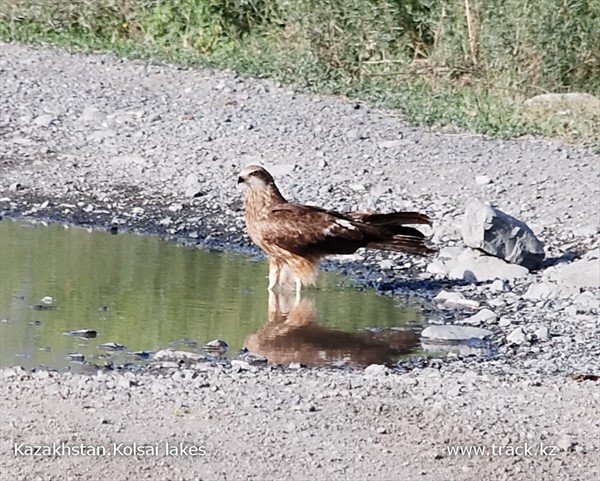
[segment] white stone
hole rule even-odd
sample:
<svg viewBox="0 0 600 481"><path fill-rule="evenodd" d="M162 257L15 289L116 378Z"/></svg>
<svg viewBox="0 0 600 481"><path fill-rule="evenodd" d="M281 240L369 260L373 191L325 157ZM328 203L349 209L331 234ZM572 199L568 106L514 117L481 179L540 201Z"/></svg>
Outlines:
<svg viewBox="0 0 600 481"><path fill-rule="evenodd" d="M477 185L486 185L492 183L492 180L487 176L485 175L475 176L475 181Z"/></svg>
<svg viewBox="0 0 600 481"><path fill-rule="evenodd" d="M503 317L499 319L498 323L499 327L506 327L512 324L513 320L511 318Z"/></svg>
<svg viewBox="0 0 600 481"><path fill-rule="evenodd" d="M549 329L545 326L543 326L534 331L535 336L541 341L545 341L549 339L550 338Z"/></svg>
<svg viewBox="0 0 600 481"><path fill-rule="evenodd" d="M558 289L556 285L545 282L537 283L531 284L526 292L523 296L524 299L533 300L546 300L555 298L557 295Z"/></svg>
<svg viewBox="0 0 600 481"><path fill-rule="evenodd" d="M247 371L252 370L252 368L248 362L239 360L232 360L231 363L232 368L235 368L241 370Z"/></svg>
<svg viewBox="0 0 600 481"><path fill-rule="evenodd" d="M489 289L494 292L505 292L509 290L507 283L503 280L499 279L495 279L489 286Z"/></svg>
<svg viewBox="0 0 600 481"><path fill-rule="evenodd" d="M450 279L463 279L469 282L475 282L490 281L495 279L512 280L523 277L528 275L529 271L526 267L508 263L499 258L488 256L481 256L477 257L473 257L458 262L449 273Z"/></svg>
<svg viewBox="0 0 600 481"><path fill-rule="evenodd" d="M106 113L105 113L98 109L94 107L86 107L82 112L80 117L80 121L87 122L99 122L103 121L106 117Z"/></svg>
<svg viewBox="0 0 600 481"><path fill-rule="evenodd" d="M600 259L600 247L596 247L595 249L592 249L585 253L583 256L584 259Z"/></svg>
<svg viewBox="0 0 600 481"><path fill-rule="evenodd" d="M450 271L455 262L451 260L437 259L427 265L426 271L433 274L438 274L447 275Z"/></svg>
<svg viewBox="0 0 600 481"><path fill-rule="evenodd" d="M434 300L442 303L446 306L451 307L465 307L475 309L479 307L479 302L474 300L467 299L460 293L442 290L438 294L434 299Z"/></svg>
<svg viewBox="0 0 600 481"><path fill-rule="evenodd" d="M42 127L48 128L56 119L57 118L53 115L49 114L43 114L39 116L32 122L36 125Z"/></svg>
<svg viewBox="0 0 600 481"><path fill-rule="evenodd" d="M390 371L391 370L384 365L376 364L371 364L365 368L364 372L369 375L376 376L381 376L388 375Z"/></svg>
<svg viewBox="0 0 600 481"><path fill-rule="evenodd" d="M573 234L578 237L582 237L586 238L591 237L597 234L600 230L598 225L594 225L588 224L590 225L579 226L572 229Z"/></svg>
<svg viewBox="0 0 600 481"><path fill-rule="evenodd" d="M468 326L446 325L432 325L427 327L422 331L421 335L423 338L448 341L463 341L474 338L481 339L487 338L493 334L492 331L475 327Z"/></svg>
<svg viewBox="0 0 600 481"><path fill-rule="evenodd" d="M560 283L566 286L585 288L600 288L600 263L598 260L590 259L591 260L583 259L564 266L559 267L553 277Z"/></svg>
<svg viewBox="0 0 600 481"><path fill-rule="evenodd" d="M497 322L498 316L494 312L488 309L483 309L474 315L462 320L461 323L467 324L478 325L482 323L491 324Z"/></svg>
<svg viewBox="0 0 600 481"><path fill-rule="evenodd" d="M509 343L514 344L520 345L528 343L526 334L523 328L522 327L518 327L512 331L506 338Z"/></svg>
<svg viewBox="0 0 600 481"><path fill-rule="evenodd" d="M206 358L200 354L190 352L186 351L177 351L170 349L166 349L157 352L154 356L154 360L158 362L164 361L168 362L189 361L200 361Z"/></svg>
<svg viewBox="0 0 600 481"><path fill-rule="evenodd" d="M201 184L198 175L194 173L189 173L184 181L184 191L186 197L192 197L192 198L196 196L202 192L201 188Z"/></svg>
<svg viewBox="0 0 600 481"><path fill-rule="evenodd" d="M381 270L388 270L393 268L394 267L394 263L392 260L388 259L383 259L385 260L380 261L379 265Z"/></svg>

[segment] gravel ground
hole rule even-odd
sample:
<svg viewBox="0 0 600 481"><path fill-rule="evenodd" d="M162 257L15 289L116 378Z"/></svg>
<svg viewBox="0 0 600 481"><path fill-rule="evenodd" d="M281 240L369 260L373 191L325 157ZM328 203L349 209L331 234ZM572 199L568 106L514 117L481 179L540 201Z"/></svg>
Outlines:
<svg viewBox="0 0 600 481"><path fill-rule="evenodd" d="M390 369L375 365L364 371L200 364L150 369L139 372L103 372L87 375L3 369L0 475L5 479L133 479L204 479L598 479L600 416L598 383L584 378L600 375L600 325L598 321L599 157L580 147L543 139L492 140L461 134L431 132L409 126L393 114L339 98L303 95L268 81L240 77L234 73L151 65L99 55L84 55L5 44L0 46L0 156L0 210L2 214L159 234L183 242L227 249L249 248L243 227L242 197L235 182L240 167L251 162L265 162L289 199L335 208L419 209L434 217L433 241L451 257L463 250L460 227L466 203L473 198L485 200L526 222L547 246L545 269L502 283L466 283L432 270L428 260L361 252L334 267L389 295L434 298L442 289L461 294L474 306L491 310L494 315L471 318L477 310L437 303L426 312L433 322L489 329L496 356L468 356L463 352L438 361L419 360ZM51 444L105 446L109 454L90 457L17 455L16 446ZM204 456L164 456L164 442L203 447ZM119 454L119 443L157 446L158 456ZM477 446L488 449L484 455L452 456L448 446Z"/></svg>

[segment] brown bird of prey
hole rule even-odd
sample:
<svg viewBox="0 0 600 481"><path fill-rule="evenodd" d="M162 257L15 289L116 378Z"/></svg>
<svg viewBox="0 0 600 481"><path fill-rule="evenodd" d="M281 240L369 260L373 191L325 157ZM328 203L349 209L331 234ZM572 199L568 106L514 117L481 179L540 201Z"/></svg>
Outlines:
<svg viewBox="0 0 600 481"><path fill-rule="evenodd" d="M423 255L431 254L436 251L427 247L425 237L420 231L404 224L432 224L429 216L415 212L399 212L384 214L369 212L355 212L341 213L313 206L290 203L280 193L270 173L261 166L252 165L242 169L237 182L246 184L245 211L247 229L251 240L267 254L269 259L269 291L276 286L283 287L294 279L298 296L303 285L315 283L320 259L329 254L351 254L361 247Z"/></svg>

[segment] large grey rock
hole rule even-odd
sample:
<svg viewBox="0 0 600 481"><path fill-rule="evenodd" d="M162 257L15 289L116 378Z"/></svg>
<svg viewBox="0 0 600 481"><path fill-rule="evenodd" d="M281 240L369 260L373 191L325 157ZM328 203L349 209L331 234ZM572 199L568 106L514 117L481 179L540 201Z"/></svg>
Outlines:
<svg viewBox="0 0 600 481"><path fill-rule="evenodd" d="M572 93L548 93L538 95L526 100L524 104L529 107L542 107L552 111L558 111L566 109L589 109L593 112L597 112L600 108L600 99L588 93L570 92Z"/></svg>
<svg viewBox="0 0 600 481"><path fill-rule="evenodd" d="M496 279L507 280L512 280L526 276L529 272L527 268L522 266L508 263L499 258L483 255L479 252L468 249L461 255L448 275L452 279L462 279L471 282L482 282Z"/></svg>
<svg viewBox="0 0 600 481"><path fill-rule="evenodd" d="M540 267L545 256L543 244L525 223L493 207L478 200L471 200L467 206L463 221L462 230L463 239L467 246L478 249L514 264L521 265L529 269L536 269Z"/></svg>

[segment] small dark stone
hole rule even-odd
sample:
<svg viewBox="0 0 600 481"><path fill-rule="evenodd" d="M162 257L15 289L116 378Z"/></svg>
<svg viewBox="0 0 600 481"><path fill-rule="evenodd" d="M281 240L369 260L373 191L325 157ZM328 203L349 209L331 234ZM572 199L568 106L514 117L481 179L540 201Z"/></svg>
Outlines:
<svg viewBox="0 0 600 481"><path fill-rule="evenodd" d="M77 330L65 332L63 334L68 336L72 336L79 337L87 339L91 338L95 338L97 335L97 331L90 329L80 329L78 330Z"/></svg>
<svg viewBox="0 0 600 481"><path fill-rule="evenodd" d="M56 310L57 308L58 307L51 305L37 304L32 306L33 310L39 311L43 311Z"/></svg>
<svg viewBox="0 0 600 481"><path fill-rule="evenodd" d="M118 343L114 342L106 342L108 343L104 343L97 346L98 349L101 349L109 351L118 351L127 350L127 347Z"/></svg>
<svg viewBox="0 0 600 481"><path fill-rule="evenodd" d="M85 360L85 356L81 353L68 353L65 357L66 360L72 362L82 362Z"/></svg>

